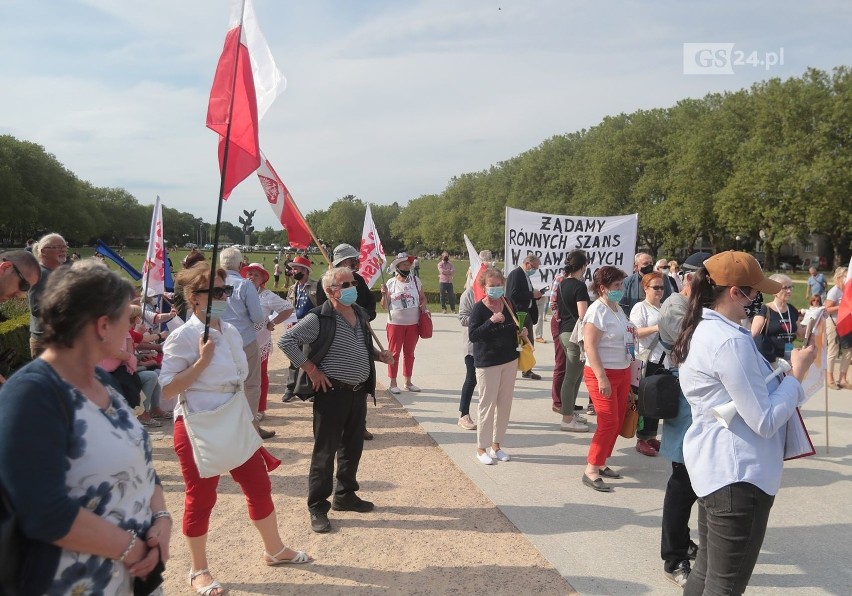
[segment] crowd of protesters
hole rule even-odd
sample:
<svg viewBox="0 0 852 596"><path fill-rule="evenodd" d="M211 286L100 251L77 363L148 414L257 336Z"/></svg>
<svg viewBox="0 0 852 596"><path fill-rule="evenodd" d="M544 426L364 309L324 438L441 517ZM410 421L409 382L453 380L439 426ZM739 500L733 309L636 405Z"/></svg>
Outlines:
<svg viewBox="0 0 852 596"><path fill-rule="evenodd" d="M192 562L188 581L200 595L218 596L226 591L209 570L205 547L220 474L204 474L187 426L192 415L214 412L235 398L245 402L253 434L260 442L248 459L228 470L246 496L249 516L263 540L263 562L268 565L310 563L312 556L285 546L278 532L269 474L280 463L261 444L276 434L259 426L267 409L272 332L279 324L288 326L277 344L291 362L283 402L312 401L314 444L308 475L307 503L311 528L319 534L330 531L329 510L369 513L375 505L360 497L357 473L365 441L373 437L366 428L367 399L376 394L376 360L386 364L390 393L422 391L413 382L414 361L427 301L416 258L402 252L389 264L379 303L388 312L386 350L368 325L376 317L376 301L358 272L358 252L348 244L336 247L332 265L319 281L311 279L313 262L299 255L284 267L293 281L286 300L266 287L271 275L261 263L246 263L236 248L223 249L215 271L198 251L188 256L171 292L159 305L135 295L130 285L96 259L69 259L65 239L49 233L26 250L0 253L0 301L26 294L29 301L31 363L15 374L2 388L0 425L10 429L25 416L51 417L52 438L0 431L0 484L4 498L23 520L39 574L27 576L27 589L99 589L128 594L149 577L156 579L168 557L171 521L154 467L147 431L173 418L174 444L186 488L182 530ZM666 577L692 595L714 590L741 593L749 583L780 479L782 437L777 433L803 401L801 382L814 358L814 349L792 347L803 332L799 312L789 301L792 282L786 275L766 278L754 258L741 252L691 255L683 264L638 253L631 274L604 265L587 282L588 257L574 250L550 288L534 288L530 280L542 262L531 253L506 277L483 253L484 272L470 272L458 307L467 373L461 393L459 427L476 432L476 459L487 466L512 460L505 445L518 369L525 380L542 378L518 362L525 341L540 340L548 306L556 361L551 390L551 408L561 416L560 431L592 434L581 483L598 492L611 492L621 473L607 465L628 410L633 362L640 359L644 376L669 368L680 378L679 415L663 422L662 441L658 440L659 419L642 418L635 449L644 456L664 455L673 463L664 501L661 552ZM824 305L834 325L847 271L837 270L832 288L813 270L807 294ZM445 252L438 266L441 311L455 313L454 266ZM830 357L841 359L839 383L828 368L832 388L846 387L852 352L829 328ZM746 525L719 514L714 505L723 490L750 504L737 511L758 522ZM709 410L732 401L741 417L724 438ZM28 450L46 455L44 477L25 478L19 455ZM130 485L115 497L100 479L120 468L137 470ZM790 374L767 385L761 381L783 359L791 364ZM698 545L691 538L688 523L694 502L698 502ZM38 517L37 507L51 498L56 505L54 517ZM107 438L79 434L106 424L116 430ZM577 404L582 379L589 393L588 409ZM475 420L470 411L474 388L479 394ZM106 449L111 456L91 464L93 455ZM733 357L740 365L736 374L724 363ZM763 334L772 353L757 349ZM277 288L282 268L276 259L274 273ZM763 293L774 295L771 303L761 306ZM710 460L703 445L716 444ZM60 469L66 456L73 462L68 470Z"/></svg>

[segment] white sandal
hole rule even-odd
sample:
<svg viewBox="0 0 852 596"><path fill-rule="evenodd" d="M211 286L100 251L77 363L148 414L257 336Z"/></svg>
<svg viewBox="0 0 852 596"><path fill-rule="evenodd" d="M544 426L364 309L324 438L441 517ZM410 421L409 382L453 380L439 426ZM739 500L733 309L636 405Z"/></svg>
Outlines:
<svg viewBox="0 0 852 596"><path fill-rule="evenodd" d="M296 551L296 555L289 559L280 559L277 557L288 549L285 545L279 552L274 555L264 551L264 562L269 566L275 566L285 564L303 564L312 562L315 560L304 551Z"/></svg>
<svg viewBox="0 0 852 596"><path fill-rule="evenodd" d="M211 596L211 593L217 589L222 590L222 595L226 592L225 588L215 579L209 584L201 588L194 588L197 594L204 596ZM190 568L189 577L190 586L192 587L193 580L206 573L212 576L207 568L193 572Z"/></svg>

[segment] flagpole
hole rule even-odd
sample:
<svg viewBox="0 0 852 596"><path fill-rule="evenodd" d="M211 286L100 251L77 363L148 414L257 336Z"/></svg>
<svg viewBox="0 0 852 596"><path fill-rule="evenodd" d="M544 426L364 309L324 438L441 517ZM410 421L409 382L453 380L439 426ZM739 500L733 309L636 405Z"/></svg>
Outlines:
<svg viewBox="0 0 852 596"><path fill-rule="evenodd" d="M151 244L154 240L156 230L157 202L160 200L158 195L153 207L151 223L149 230L149 244L146 253L146 273L142 288L142 319L144 324L147 303L147 294L150 276L151 264L148 257L151 252Z"/></svg>
<svg viewBox="0 0 852 596"><path fill-rule="evenodd" d="M240 55L240 45L239 40L242 33L245 5L245 0L242 0L240 15L238 42L235 46L235 56L232 80L231 94L228 113L228 120L225 136L220 177L220 186L211 262L211 271L210 275L203 341L207 341L209 336L210 318L213 299L213 293L216 274L220 230L226 179L227 165L229 154L234 102Z"/></svg>

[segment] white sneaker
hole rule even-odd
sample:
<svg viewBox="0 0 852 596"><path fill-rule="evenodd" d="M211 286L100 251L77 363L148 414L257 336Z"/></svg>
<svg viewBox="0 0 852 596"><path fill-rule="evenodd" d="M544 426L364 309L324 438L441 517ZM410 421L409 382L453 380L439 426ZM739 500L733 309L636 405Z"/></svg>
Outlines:
<svg viewBox="0 0 852 596"><path fill-rule="evenodd" d="M562 422L560 425L560 430L568 432L588 432L589 428L587 424L577 421L575 415L575 419L568 423Z"/></svg>
<svg viewBox="0 0 852 596"><path fill-rule="evenodd" d="M485 465L492 465L496 462L488 455L488 453L483 453L481 454L477 453L477 458L479 462Z"/></svg>
<svg viewBox="0 0 852 596"><path fill-rule="evenodd" d="M469 415L466 415L459 418L458 423L459 426L467 430L476 430L476 423L474 423Z"/></svg>
<svg viewBox="0 0 852 596"><path fill-rule="evenodd" d="M401 391L398 386L393 386L389 387L389 392L395 395L399 395L401 392Z"/></svg>
<svg viewBox="0 0 852 596"><path fill-rule="evenodd" d="M587 423L587 421L586 417L579 413L575 411L573 415L573 420L576 421L580 423Z"/></svg>
<svg viewBox="0 0 852 596"><path fill-rule="evenodd" d="M487 449L487 453L490 457L498 460L504 462L510 461L511 457L506 452L501 449L497 449L496 451L491 448Z"/></svg>
<svg viewBox="0 0 852 596"><path fill-rule="evenodd" d="M421 389L417 386L411 383L409 383L405 385L405 389L408 391L413 392L421 392Z"/></svg>

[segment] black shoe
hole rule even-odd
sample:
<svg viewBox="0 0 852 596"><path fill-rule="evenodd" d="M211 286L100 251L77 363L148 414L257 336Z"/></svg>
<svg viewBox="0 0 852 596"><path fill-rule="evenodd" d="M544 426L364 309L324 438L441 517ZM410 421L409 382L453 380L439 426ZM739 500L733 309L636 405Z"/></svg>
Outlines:
<svg viewBox="0 0 852 596"><path fill-rule="evenodd" d="M295 397L294 393L288 391L283 395L282 400L284 403L288 403L294 400L296 396Z"/></svg>
<svg viewBox="0 0 852 596"><path fill-rule="evenodd" d="M332 529L328 518L326 514L321 512L311 512L310 517L312 530L317 533L327 533Z"/></svg>
<svg viewBox="0 0 852 596"><path fill-rule="evenodd" d="M274 430L269 430L258 427L258 433L261 438L265 440L268 439L272 438L276 434Z"/></svg>
<svg viewBox="0 0 852 596"><path fill-rule="evenodd" d="M697 558L698 546L696 543L690 540L690 543L687 549L687 555L690 560L694 560Z"/></svg>
<svg viewBox="0 0 852 596"><path fill-rule="evenodd" d="M374 436L371 432L366 429L364 429L364 440L369 441L369 440L373 440Z"/></svg>
<svg viewBox="0 0 852 596"><path fill-rule="evenodd" d="M370 512L374 509L374 505L372 502L366 501L357 496L345 503L342 503L335 500L332 501L331 508L336 511L352 511L362 513Z"/></svg>
<svg viewBox="0 0 852 596"><path fill-rule="evenodd" d="M541 380L542 377L536 373L531 370L522 373L522 377L525 378L533 380Z"/></svg>
<svg viewBox="0 0 852 596"><path fill-rule="evenodd" d="M582 411L584 410L583 406L577 405L575 405L574 408L575 411Z"/></svg>
<svg viewBox="0 0 852 596"><path fill-rule="evenodd" d="M666 571L664 567L664 575L669 581L682 588L686 585L689 574L691 570L690 565L688 560L686 560L678 563L672 571Z"/></svg>

